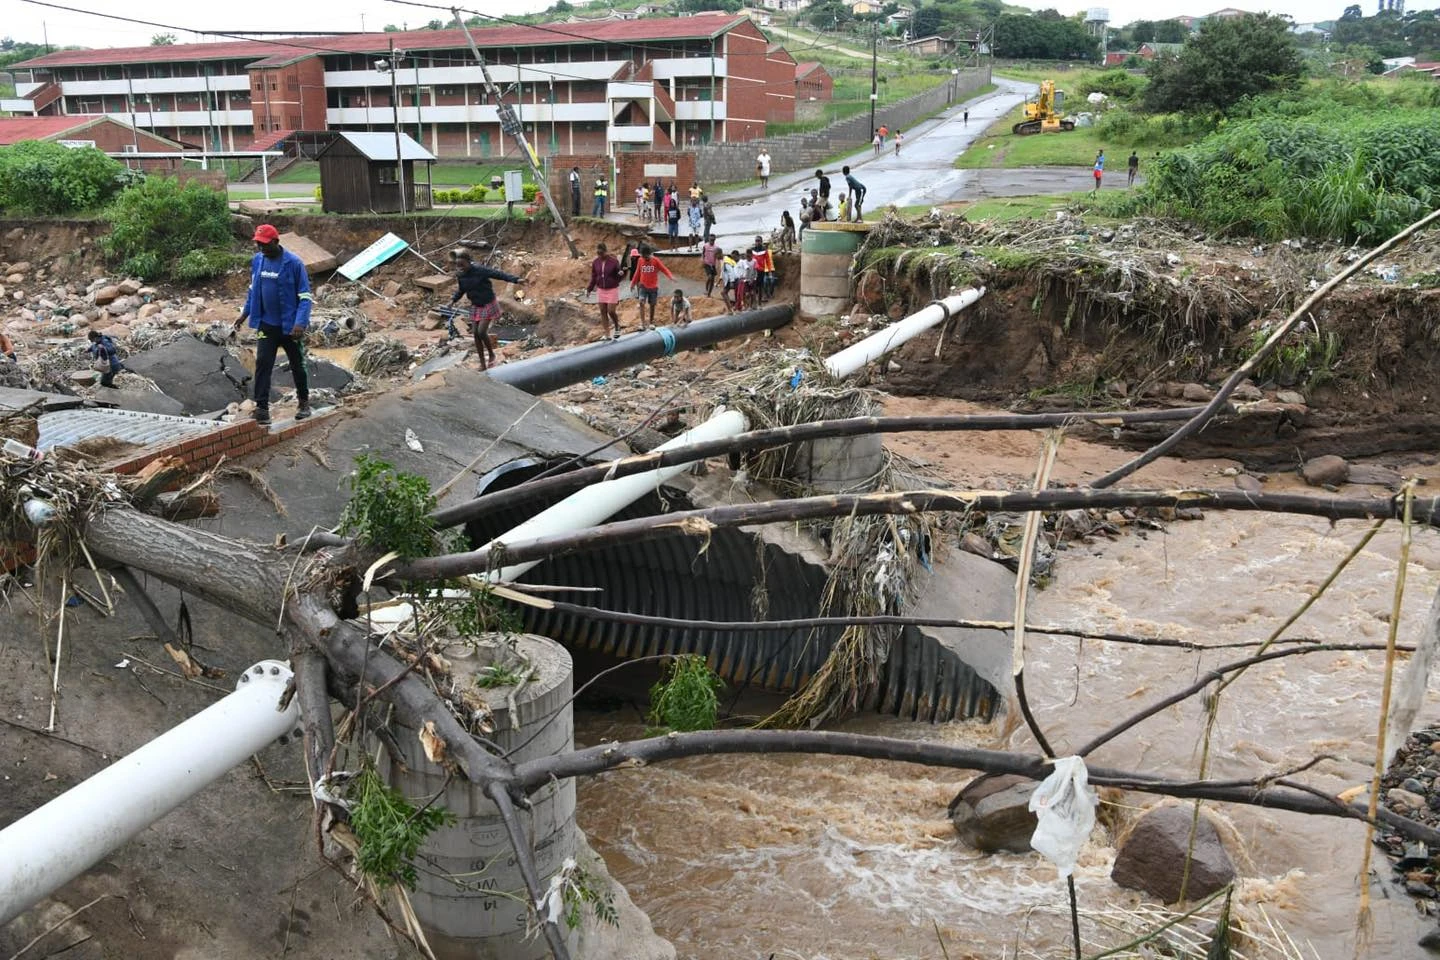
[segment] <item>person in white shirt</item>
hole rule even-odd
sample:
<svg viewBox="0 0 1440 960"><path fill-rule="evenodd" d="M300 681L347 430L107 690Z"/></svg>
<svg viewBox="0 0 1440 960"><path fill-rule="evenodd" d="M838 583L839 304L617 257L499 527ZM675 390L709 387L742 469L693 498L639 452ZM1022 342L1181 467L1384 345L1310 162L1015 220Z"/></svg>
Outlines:
<svg viewBox="0 0 1440 960"><path fill-rule="evenodd" d="M581 176L578 167L572 167L569 177L572 205L572 216L579 216L580 212L581 192Z"/></svg>
<svg viewBox="0 0 1440 960"><path fill-rule="evenodd" d="M767 149L763 148L757 157L757 171L762 187L768 187L768 183L771 171L771 158Z"/></svg>

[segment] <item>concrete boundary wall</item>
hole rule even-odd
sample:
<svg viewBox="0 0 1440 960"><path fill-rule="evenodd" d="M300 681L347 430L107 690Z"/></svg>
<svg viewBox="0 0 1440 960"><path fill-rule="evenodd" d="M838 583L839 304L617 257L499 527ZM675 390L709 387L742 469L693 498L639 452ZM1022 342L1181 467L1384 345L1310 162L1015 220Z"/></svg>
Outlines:
<svg viewBox="0 0 1440 960"><path fill-rule="evenodd" d="M739 143L712 143L695 149L697 179L703 185L747 181L755 178L755 158L763 145L772 156L772 174L815 168L838 153L848 149L858 149L869 142L873 134L868 110L810 133L800 133ZM991 81L989 66L977 70L960 72L955 83L945 83L915 96L876 109L876 124L902 130L954 103L960 102Z"/></svg>

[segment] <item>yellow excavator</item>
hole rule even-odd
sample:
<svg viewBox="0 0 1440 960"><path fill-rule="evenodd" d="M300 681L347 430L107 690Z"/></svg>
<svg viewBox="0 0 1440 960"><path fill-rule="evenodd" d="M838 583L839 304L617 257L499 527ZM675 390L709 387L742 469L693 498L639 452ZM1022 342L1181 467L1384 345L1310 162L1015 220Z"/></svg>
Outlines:
<svg viewBox="0 0 1440 960"><path fill-rule="evenodd" d="M1024 120L1012 126L1012 132L1017 135L1031 135L1046 132L1069 132L1075 130L1075 121L1061 118L1065 96L1063 91L1057 91L1053 80L1041 81L1039 95L1024 104Z"/></svg>

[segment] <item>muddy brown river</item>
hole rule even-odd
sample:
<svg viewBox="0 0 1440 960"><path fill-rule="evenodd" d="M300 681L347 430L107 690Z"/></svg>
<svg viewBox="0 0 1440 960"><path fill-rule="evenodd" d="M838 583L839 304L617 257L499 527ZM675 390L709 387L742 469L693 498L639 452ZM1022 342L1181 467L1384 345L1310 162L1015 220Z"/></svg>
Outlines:
<svg viewBox="0 0 1440 960"><path fill-rule="evenodd" d="M838 960L1070 955L1064 885L1037 855L982 855L958 843L945 807L970 774L836 757L734 757L700 758L609 775L581 786L580 823L615 875L683 957L710 960L769 957ZM1029 621L1137 633L1162 633L1206 643L1261 639L1293 612L1343 558L1369 525L1273 515L1211 513L1205 520L1064 551L1050 587L1032 594ZM1373 886L1373 935L1357 947L1355 933L1364 829L1353 822L1230 806L1215 808L1240 875L1241 916L1264 910L1311 956L1392 958L1424 955L1416 940L1435 925L1386 883ZM1250 777L1295 766L1320 753L1338 757L1303 775L1312 785L1335 792L1368 780L1375 743L1384 654L1319 653L1254 667L1225 693L1212 746L1211 777ZM1060 753L1216 665L1244 657L1234 650L1199 653L1031 636L1026 680L1040 723ZM1391 523L1289 634L1338 641L1385 642L1399 551L1399 526ZM1161 713L1096 753L1094 762L1188 778L1197 775L1204 718L1198 698ZM1023 732L1004 739L1000 726L967 722L930 726L871 716L846 722L847 731L1028 749ZM1115 851L1098 829L1075 874L1083 911L1134 908L1141 900L1108 879ZM1399 639L1413 641L1440 580L1440 537L1416 531ZM593 714L577 716L577 741L640 736L641 725ZM1090 946L1115 945L1121 938L1086 922ZM1376 853L1372 875L1388 879L1391 866ZM1437 717L1436 683L1420 721ZM1149 804L1154 798L1128 793L1123 803Z"/></svg>

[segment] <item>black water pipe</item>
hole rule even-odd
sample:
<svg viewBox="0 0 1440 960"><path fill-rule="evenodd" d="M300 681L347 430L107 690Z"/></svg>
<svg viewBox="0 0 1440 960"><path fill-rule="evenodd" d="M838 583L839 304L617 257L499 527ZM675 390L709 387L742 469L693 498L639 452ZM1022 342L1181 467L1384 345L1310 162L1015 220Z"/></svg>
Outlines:
<svg viewBox="0 0 1440 960"><path fill-rule="evenodd" d="M698 321L679 328L666 327L627 335L616 341L606 341L580 346L495 367L489 371L490 377L532 394L541 394L616 370L680 352L709 346L729 339L785 326L793 319L794 311L791 305L772 305L763 308Z"/></svg>

